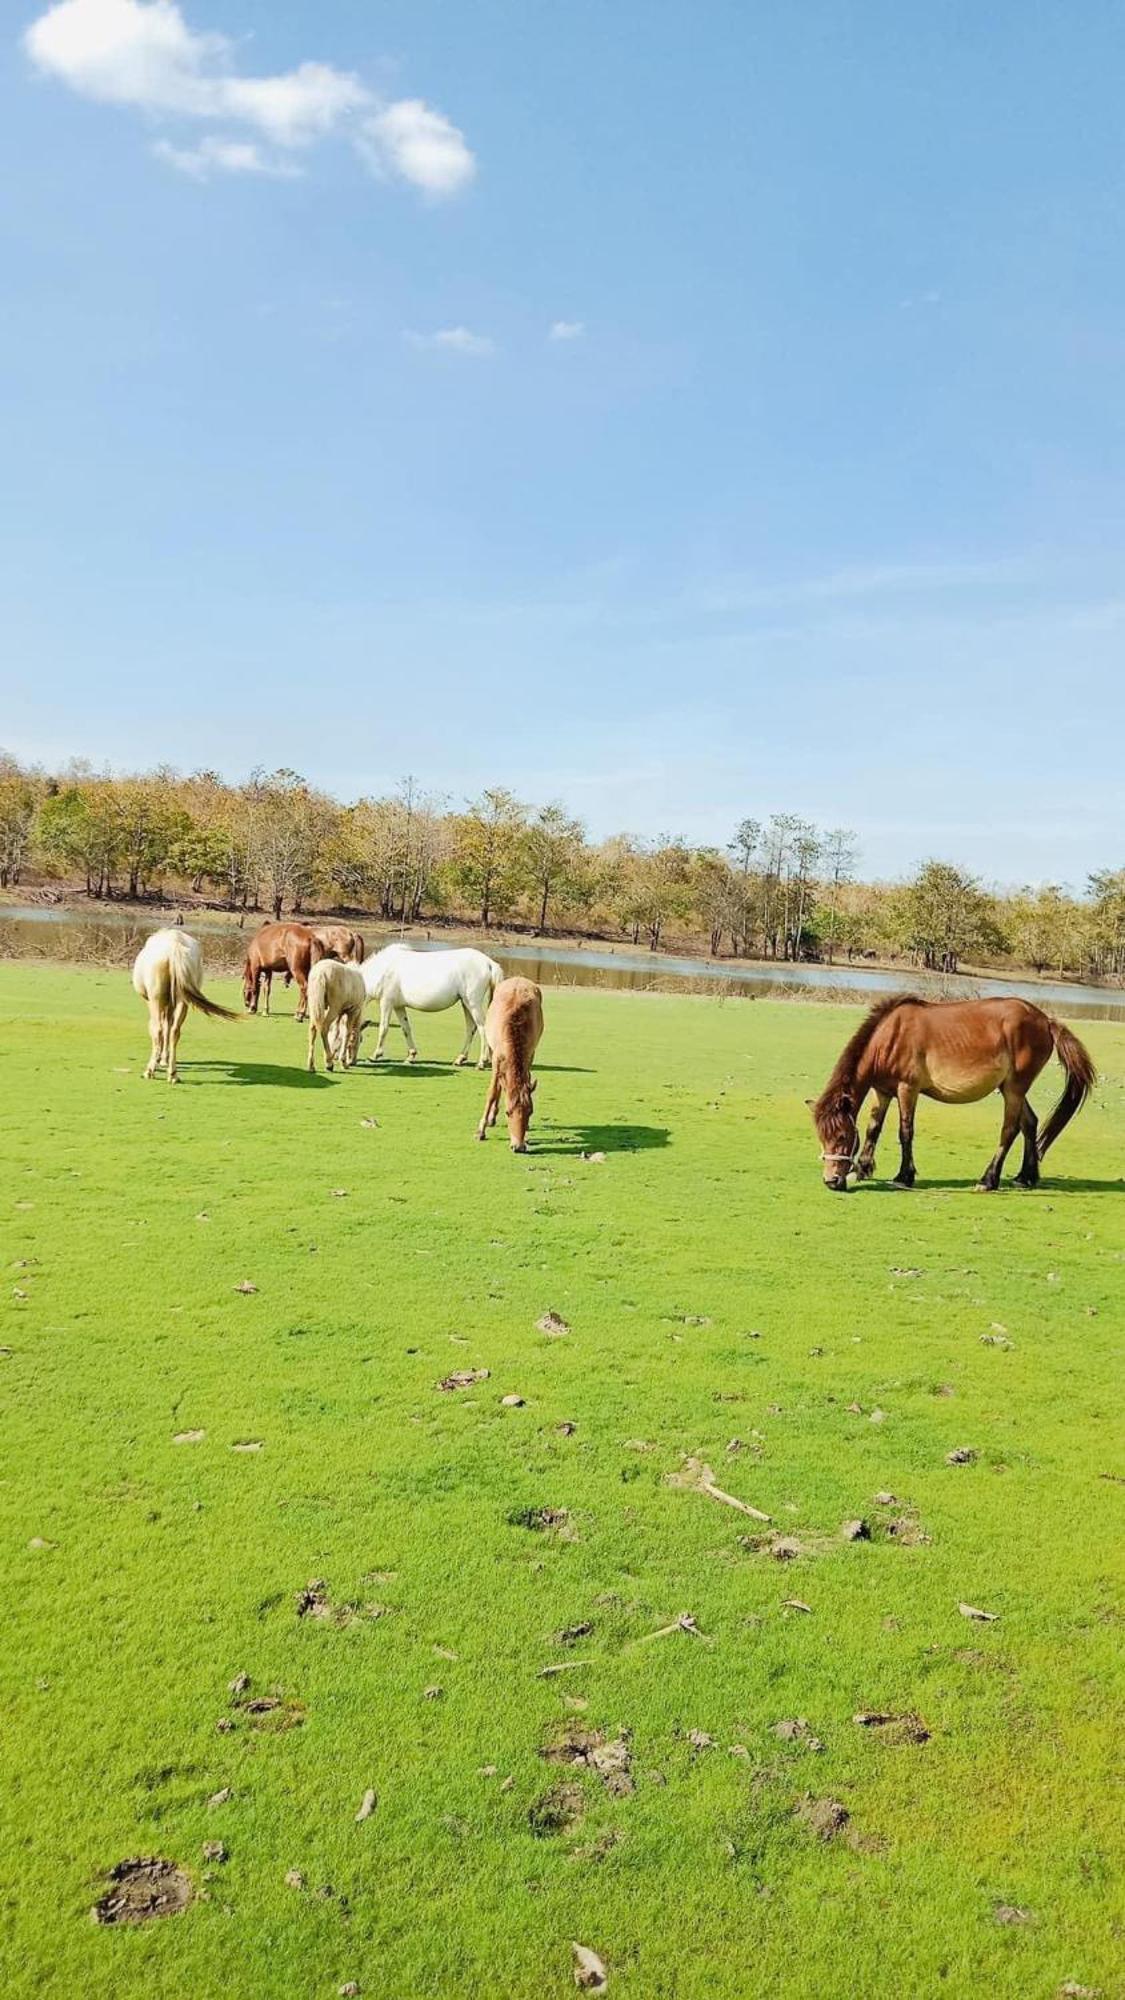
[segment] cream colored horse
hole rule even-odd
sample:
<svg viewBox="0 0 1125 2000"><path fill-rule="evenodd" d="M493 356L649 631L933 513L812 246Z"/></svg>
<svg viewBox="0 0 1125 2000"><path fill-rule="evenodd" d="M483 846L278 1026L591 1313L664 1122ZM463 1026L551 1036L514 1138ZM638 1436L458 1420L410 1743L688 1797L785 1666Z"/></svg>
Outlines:
<svg viewBox="0 0 1125 2000"><path fill-rule="evenodd" d="M308 1070L315 1073L315 1051L318 1034L324 1047L327 1069L332 1072L337 1055L345 1069L354 1066L358 1053L362 1016L368 995L360 967L325 958L318 962L310 971L307 990L309 1027Z"/></svg>
<svg viewBox="0 0 1125 2000"><path fill-rule="evenodd" d="M239 1018L229 1010L208 999L202 992L203 959L199 941L180 928L166 928L151 935L139 952L133 966L132 981L136 993L148 1003L152 1054L143 1076L150 1080L159 1066L165 1067L169 1083L177 1082L176 1061L178 1041L189 1006L215 1018L232 1020Z"/></svg>

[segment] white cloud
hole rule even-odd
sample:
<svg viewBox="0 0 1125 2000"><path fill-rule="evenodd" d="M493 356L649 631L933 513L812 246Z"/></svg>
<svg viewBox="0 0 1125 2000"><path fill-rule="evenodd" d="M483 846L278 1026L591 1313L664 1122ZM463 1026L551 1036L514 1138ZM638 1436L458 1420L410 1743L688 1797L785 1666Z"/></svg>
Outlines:
<svg viewBox="0 0 1125 2000"><path fill-rule="evenodd" d="M287 159L263 155L257 144L249 141L230 140L208 135L196 147L181 148L165 140L156 141L152 149L155 156L182 173L198 180L206 180L216 173L246 174L278 178L296 178L303 170Z"/></svg>
<svg viewBox="0 0 1125 2000"><path fill-rule="evenodd" d="M445 117L417 98L389 104L365 122L357 143L375 171L405 180L437 199L459 192L474 176L477 164L461 132Z"/></svg>
<svg viewBox="0 0 1125 2000"><path fill-rule="evenodd" d="M410 345L420 349L453 352L480 357L492 355L495 351L495 344L490 337L477 334L462 325L452 328L438 330L432 333L406 332L404 337Z"/></svg>
<svg viewBox="0 0 1125 2000"><path fill-rule="evenodd" d="M548 339L554 342L571 342L583 338L586 332L585 323L580 321L555 320L549 328Z"/></svg>
<svg viewBox="0 0 1125 2000"><path fill-rule="evenodd" d="M282 149L299 149L338 132L346 133L370 165L437 198L455 193L472 179L477 163L461 132L444 116L417 98L384 104L357 76L324 63L309 61L274 75L248 76L236 73L234 45L226 35L192 30L175 0L59 0L28 27L23 44L35 67L88 99L137 109L155 116L239 125ZM246 158L226 171L277 172L278 167ZM214 150L204 168L224 167ZM181 148L163 148L160 157L182 152ZM216 138L216 147L238 143Z"/></svg>

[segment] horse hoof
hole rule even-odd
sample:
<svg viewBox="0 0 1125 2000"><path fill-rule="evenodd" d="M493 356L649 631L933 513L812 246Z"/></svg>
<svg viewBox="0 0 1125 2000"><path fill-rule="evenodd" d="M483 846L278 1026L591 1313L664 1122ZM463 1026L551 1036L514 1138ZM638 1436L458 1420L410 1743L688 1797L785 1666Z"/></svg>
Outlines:
<svg viewBox="0 0 1125 2000"><path fill-rule="evenodd" d="M995 1192L999 1191L999 1183L987 1180L982 1180L976 1184L974 1192Z"/></svg>
<svg viewBox="0 0 1125 2000"><path fill-rule="evenodd" d="M914 1186L913 1180L903 1180L896 1177L890 1184L892 1188L897 1191L912 1191Z"/></svg>

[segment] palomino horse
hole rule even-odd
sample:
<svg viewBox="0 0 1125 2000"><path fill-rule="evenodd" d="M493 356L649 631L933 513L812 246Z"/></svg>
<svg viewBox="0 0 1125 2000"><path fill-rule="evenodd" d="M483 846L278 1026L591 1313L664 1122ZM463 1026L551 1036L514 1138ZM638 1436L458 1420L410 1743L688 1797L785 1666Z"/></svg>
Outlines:
<svg viewBox="0 0 1125 2000"><path fill-rule="evenodd" d="M486 1016L486 1035L492 1051L492 1075L484 1112L477 1130L477 1139L484 1141L488 1128L496 1124L502 1089L506 1094L506 1107L511 1151L518 1153L527 1152L527 1131L532 1115L536 1082L530 1068L543 1031L542 993L538 985L524 977L509 977L498 983Z"/></svg>
<svg viewBox="0 0 1125 2000"><path fill-rule="evenodd" d="M159 1066L164 1065L169 1083L177 1082L176 1060L178 1041L189 1005L211 1017L233 1020L238 1016L209 999L202 992L203 954L198 940L179 927L159 930L149 937L134 961L132 980L135 990L149 1005L151 1056L143 1076L150 1080Z"/></svg>
<svg viewBox="0 0 1125 2000"><path fill-rule="evenodd" d="M265 1013L269 1015L272 979L274 972L284 973L287 985L291 979L297 980L299 1000L295 1018L300 1021L307 1016L307 980L312 966L325 956L336 956L310 927L297 922L266 923L255 935L248 949L243 972L244 1005L253 1013L257 1013L260 988L264 980L266 991Z"/></svg>
<svg viewBox="0 0 1125 2000"><path fill-rule="evenodd" d="M360 967L324 958L311 969L308 982L309 1041L307 1068L315 1073L315 1051L318 1034L322 1042L328 1070L332 1072L337 1055L345 1069L354 1065L358 1054L362 1017L367 995Z"/></svg>
<svg viewBox="0 0 1125 2000"><path fill-rule="evenodd" d="M381 1057L392 1013L396 1016L405 1036L411 1062L418 1054L406 1008L427 1012L442 1011L460 1002L466 1023L466 1039L455 1063L465 1063L475 1034L479 1031L481 1039L480 1069L487 1066L489 1049L484 1018L494 990L503 978L502 968L480 951L470 948L426 952L396 943L372 955L361 967L367 992L380 1006L379 1031L373 1061Z"/></svg>
<svg viewBox="0 0 1125 2000"><path fill-rule="evenodd" d="M1018 1133L1023 1131L1024 1154L1016 1182L1028 1188L1038 1185L1040 1160L1085 1100L1097 1077L1090 1054L1069 1028L1035 1006L1015 997L933 1003L910 995L893 995L874 1007L844 1049L821 1096L811 1108L821 1145L826 1187L845 1191L850 1172L862 1181L874 1175L876 1146L892 1097L898 1101L901 1161L894 1185L902 1189L914 1186L913 1129L916 1102L920 1094L949 1104L976 1102L998 1089L1005 1103L999 1145L977 1185L983 1191L997 1190L1006 1156ZM1067 1074L1063 1094L1041 1133L1026 1095L1054 1051ZM857 1120L868 1093L876 1097L861 1152Z"/></svg>

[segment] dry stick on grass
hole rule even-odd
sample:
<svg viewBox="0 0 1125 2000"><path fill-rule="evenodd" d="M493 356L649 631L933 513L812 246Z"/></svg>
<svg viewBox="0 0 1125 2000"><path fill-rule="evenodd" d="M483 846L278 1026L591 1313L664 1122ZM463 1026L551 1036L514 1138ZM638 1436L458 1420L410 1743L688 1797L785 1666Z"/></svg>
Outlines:
<svg viewBox="0 0 1125 2000"><path fill-rule="evenodd" d="M711 1468L704 1462L694 1458L688 1458L681 1472L666 1475L666 1483L672 1486L702 1493L761 1522L770 1523L772 1519L770 1515L719 1488L715 1481Z"/></svg>

